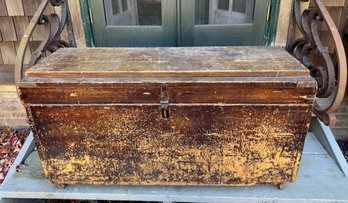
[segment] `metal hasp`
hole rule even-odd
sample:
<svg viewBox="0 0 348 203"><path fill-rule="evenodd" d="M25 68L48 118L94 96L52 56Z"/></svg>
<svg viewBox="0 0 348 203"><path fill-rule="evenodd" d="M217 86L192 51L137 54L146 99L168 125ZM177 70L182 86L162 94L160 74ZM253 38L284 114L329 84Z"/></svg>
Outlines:
<svg viewBox="0 0 348 203"><path fill-rule="evenodd" d="M163 119L166 120L169 118L169 109L168 111L169 103L169 96L167 88L168 90L168 88L166 84L163 84L161 87L161 98L160 102L161 108L161 114Z"/></svg>
<svg viewBox="0 0 348 203"><path fill-rule="evenodd" d="M347 77L347 63L343 44L338 30L323 1L324 0L313 0L317 7L304 10L301 14L301 3L310 1L308 0L295 0L294 5L294 16L299 30L303 33L303 37L294 41L288 45L287 50L310 70L311 76L315 78L318 85L317 98L324 98L322 99L317 99L314 106L314 112L326 125L331 126L335 125L336 119L334 112L342 102L345 92ZM334 52L330 53L327 47L321 42L319 34L319 23L325 23L329 29L335 46Z"/></svg>
<svg viewBox="0 0 348 203"><path fill-rule="evenodd" d="M37 25L43 25L45 30L45 35L44 39L38 47L33 53L30 60L29 64L27 67L28 69L50 54L56 51L61 48L72 47L76 47L76 42L73 34L73 30L72 23L67 0L43 0L38 9L34 15L25 31L20 44L18 48L16 61L15 68L15 82L17 83L23 78L24 70L24 61L26 50L28 47L29 39L31 38L34 31ZM53 13L49 16L45 15L44 13L49 4L55 7L60 7L61 12L59 16ZM68 32L68 39L69 40L65 41L59 38L64 29L65 27Z"/></svg>

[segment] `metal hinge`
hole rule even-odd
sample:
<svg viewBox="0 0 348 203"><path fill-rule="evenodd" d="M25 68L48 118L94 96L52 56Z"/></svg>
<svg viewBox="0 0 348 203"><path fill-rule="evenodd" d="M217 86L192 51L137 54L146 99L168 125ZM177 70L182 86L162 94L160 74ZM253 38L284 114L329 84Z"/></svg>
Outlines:
<svg viewBox="0 0 348 203"><path fill-rule="evenodd" d="M94 24L93 15L92 11L93 10L89 9L89 16L91 24Z"/></svg>

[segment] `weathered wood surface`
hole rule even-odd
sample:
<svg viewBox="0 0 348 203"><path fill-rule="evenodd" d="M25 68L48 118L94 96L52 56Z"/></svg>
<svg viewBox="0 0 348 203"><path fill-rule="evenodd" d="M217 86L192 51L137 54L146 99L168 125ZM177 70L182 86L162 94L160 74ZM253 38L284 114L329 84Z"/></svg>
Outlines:
<svg viewBox="0 0 348 203"><path fill-rule="evenodd" d="M192 82L174 82L166 83L170 103L219 103L223 104L227 103L240 104L244 103L263 104L295 104L304 103L311 104L316 97L313 91L316 83L309 79L307 86L301 86L301 82L297 81L282 81L266 83L261 81L255 82L245 80L240 82L231 80L218 83L213 81L196 83ZM125 83L97 84L75 84L65 85L54 83L50 85L39 85L38 88L33 87L20 89L22 101L27 104L93 104L132 103L159 103L161 99L161 89L162 85L159 83Z"/></svg>
<svg viewBox="0 0 348 203"><path fill-rule="evenodd" d="M311 105L284 105L280 106L268 105L237 105L233 106L215 105L179 105L170 107L171 116L167 121L162 118L159 105L130 105L118 106L113 105L79 106L52 105L48 106L32 106L28 108L32 122L36 140L42 160L44 172L49 181L58 184L126 184L159 185L251 185L259 183L267 183L276 184L295 180L311 113Z"/></svg>
<svg viewBox="0 0 348 203"><path fill-rule="evenodd" d="M304 140L307 132L316 90L316 83L309 75L308 70L281 48L267 47L202 47L198 48L176 48L64 49L52 55L27 71L27 77L19 83L18 93L27 110L46 176L54 184L110 184L175 185L251 185L263 183L277 184L295 180ZM163 107L168 111L163 114Z"/></svg>
<svg viewBox="0 0 348 203"><path fill-rule="evenodd" d="M308 76L308 70L303 67L302 64L289 55L283 48L277 47L193 47L191 48L185 47L177 48L113 48L77 49L75 48L59 50L48 58L44 59L43 63L38 64L26 72L26 76L31 77L92 77L140 77L153 76L157 77L174 76L222 76L220 77L235 76L257 77L266 76L272 77L283 76Z"/></svg>

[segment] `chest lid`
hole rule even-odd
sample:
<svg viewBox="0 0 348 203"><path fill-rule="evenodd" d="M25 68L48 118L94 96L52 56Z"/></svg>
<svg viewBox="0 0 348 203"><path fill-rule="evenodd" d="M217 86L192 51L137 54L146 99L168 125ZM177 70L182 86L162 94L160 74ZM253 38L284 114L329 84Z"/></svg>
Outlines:
<svg viewBox="0 0 348 203"><path fill-rule="evenodd" d="M316 83L305 67L282 48L276 47L183 47L179 48L107 48L61 49L28 70L26 76L19 84L21 99L27 104L113 104L126 103L157 104L166 105L170 102L180 104L186 103L215 104L311 104L315 95Z"/></svg>
<svg viewBox="0 0 348 203"><path fill-rule="evenodd" d="M281 47L263 47L184 47L162 48L73 48L61 49L51 55L30 69L26 73L26 77L49 78L116 78L129 77L133 78L154 77L206 77L210 76L219 77L266 77L299 76L309 76L308 70Z"/></svg>

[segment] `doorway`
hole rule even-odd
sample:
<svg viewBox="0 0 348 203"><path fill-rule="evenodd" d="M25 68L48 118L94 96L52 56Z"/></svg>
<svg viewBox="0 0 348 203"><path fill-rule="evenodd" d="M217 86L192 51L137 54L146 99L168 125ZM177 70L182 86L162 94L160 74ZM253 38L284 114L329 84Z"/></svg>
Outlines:
<svg viewBox="0 0 348 203"><path fill-rule="evenodd" d="M267 13L270 0L100 0L96 1L90 0L89 3L91 11L93 14L93 22L92 26L95 40L95 45L99 47L144 47L187 46L210 46L233 45L262 45L264 41Z"/></svg>

